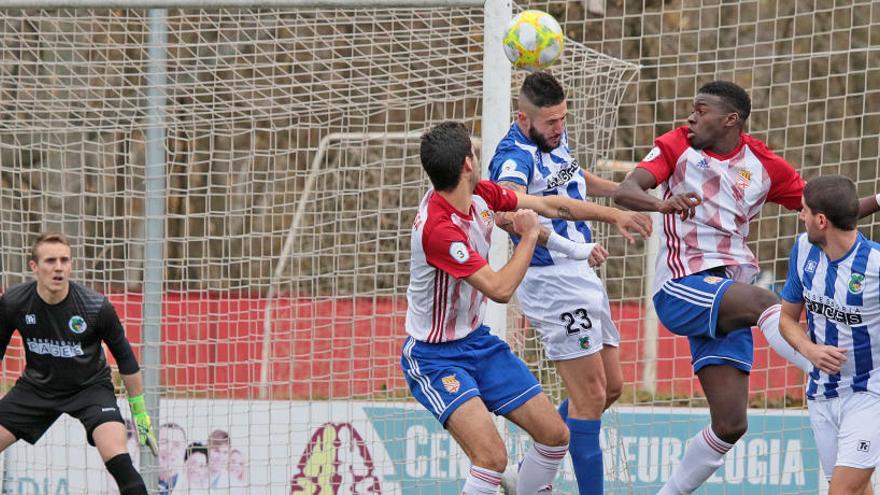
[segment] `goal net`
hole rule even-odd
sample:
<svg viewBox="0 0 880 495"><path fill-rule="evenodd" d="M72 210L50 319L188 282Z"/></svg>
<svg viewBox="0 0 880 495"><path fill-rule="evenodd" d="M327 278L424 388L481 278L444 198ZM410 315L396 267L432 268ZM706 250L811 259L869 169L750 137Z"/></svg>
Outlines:
<svg viewBox="0 0 880 495"><path fill-rule="evenodd" d="M167 14L167 103L162 113L148 97L151 44L146 10L0 10L0 127L0 254L4 287L28 279L28 249L40 230L63 230L73 242L75 279L110 296L140 357L144 357L142 305L152 295L146 291L148 121L164 116L164 238L160 362L141 361L142 367L159 371L161 403L152 420L159 430L161 453L148 469L176 493L457 493L469 463L442 427L411 399L399 367L409 270L409 235L418 202L429 186L418 160L419 134L446 118L467 122L478 139L483 132L483 8L444 7L415 9L173 10ZM555 73L567 87L571 112L568 133L588 167L609 156L619 105L638 65L601 54L572 39ZM10 493L112 493L113 484L77 422L63 417L34 448L20 443L7 452L3 464L3 488ZM8 390L25 364L18 336L4 359L3 384ZM506 431L513 457L523 452L523 433Z"/></svg>

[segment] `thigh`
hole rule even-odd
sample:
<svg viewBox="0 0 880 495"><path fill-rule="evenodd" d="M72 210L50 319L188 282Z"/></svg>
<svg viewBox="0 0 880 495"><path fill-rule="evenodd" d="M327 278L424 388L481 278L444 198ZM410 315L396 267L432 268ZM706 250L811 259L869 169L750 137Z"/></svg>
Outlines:
<svg viewBox="0 0 880 495"><path fill-rule="evenodd" d="M655 295L653 299L658 317L665 327L677 335L714 338L716 334L716 326L721 302L726 291L734 283L730 279L701 273L666 281Z"/></svg>
<svg viewBox="0 0 880 495"><path fill-rule="evenodd" d="M440 423L445 425L451 414L467 400L480 395L476 380L472 375L473 369L466 354L457 343L439 344L429 344L407 337L402 351L401 366L413 397L435 416Z"/></svg>
<svg viewBox="0 0 880 495"><path fill-rule="evenodd" d="M608 339L615 343L619 341L614 326L606 327L610 319L607 298L601 282L587 265L569 263L564 265L531 268L517 292L517 297L523 312L540 335L548 359L555 361L571 359L600 352L608 334Z"/></svg>
<svg viewBox="0 0 880 495"><path fill-rule="evenodd" d="M463 402L455 411L450 414L445 426L451 435L461 447L472 463L484 462L487 460L498 459L502 456L506 457L506 448L497 430L492 417L479 397L471 397ZM484 466L479 466L492 468L495 466Z"/></svg>
<svg viewBox="0 0 880 495"><path fill-rule="evenodd" d="M563 445L568 442L569 434L568 429L557 410L550 402L546 395L542 393L533 397L519 407L509 412L506 417L524 430L536 441L545 445L556 446Z"/></svg>
<svg viewBox="0 0 880 495"><path fill-rule="evenodd" d="M832 399L819 401L813 400L808 401L809 418L822 470L826 479L831 479L837 457L839 428L837 416L834 412L838 399Z"/></svg>
<svg viewBox="0 0 880 495"><path fill-rule="evenodd" d="M112 422L105 422L95 427L92 431L93 442L97 449L102 459L105 463L117 455L128 453L127 444L127 432L124 423Z"/></svg>
<svg viewBox="0 0 880 495"><path fill-rule="evenodd" d="M875 469L873 466L869 468L857 468L841 466L836 466L831 480L828 495L842 495L861 494L865 493L870 485L870 481Z"/></svg>
<svg viewBox="0 0 880 495"><path fill-rule="evenodd" d="M605 367L603 361L602 353L587 355L572 359L555 362L557 372L562 379L570 396L569 411L569 416L574 418L589 419L599 419L605 407L605 395L606 382Z"/></svg>
<svg viewBox="0 0 880 495"><path fill-rule="evenodd" d="M22 386L19 382L0 400L0 424L17 439L22 439L31 444L35 443L61 414L55 407L55 402L41 397L28 386Z"/></svg>
<svg viewBox="0 0 880 495"><path fill-rule="evenodd" d="M59 407L61 411L79 420L85 428L88 444L96 446L93 431L99 426L109 422L118 423L123 433L123 445L124 443L124 421L119 410L113 385L109 382L102 382L84 389L71 398L63 402Z"/></svg>

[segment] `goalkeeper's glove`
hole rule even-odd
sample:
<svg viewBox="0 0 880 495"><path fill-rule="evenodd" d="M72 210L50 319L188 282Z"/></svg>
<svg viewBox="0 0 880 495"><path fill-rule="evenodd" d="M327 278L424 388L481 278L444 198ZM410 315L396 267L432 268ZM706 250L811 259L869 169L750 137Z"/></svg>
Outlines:
<svg viewBox="0 0 880 495"><path fill-rule="evenodd" d="M148 446L154 456L158 456L158 446L156 438L149 415L147 413L143 395L139 395L128 399L132 416L136 426L139 444Z"/></svg>

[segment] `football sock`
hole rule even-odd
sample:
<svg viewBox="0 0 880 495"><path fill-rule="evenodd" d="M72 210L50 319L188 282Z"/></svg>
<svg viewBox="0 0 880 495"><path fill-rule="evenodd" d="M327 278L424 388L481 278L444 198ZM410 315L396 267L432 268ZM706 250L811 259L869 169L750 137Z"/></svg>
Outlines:
<svg viewBox="0 0 880 495"><path fill-rule="evenodd" d="M810 372L813 366L805 357L794 349L782 336L779 329L779 322L781 309L781 305L777 304L765 310L759 318L758 325L769 344L775 352L805 372Z"/></svg>
<svg viewBox="0 0 880 495"><path fill-rule="evenodd" d="M129 453L116 455L104 464L116 482L121 495L147 495L148 493L144 482L141 476L134 467Z"/></svg>
<svg viewBox="0 0 880 495"><path fill-rule="evenodd" d="M517 486L517 495L530 495L547 492L546 488L552 485L560 465L568 451L568 445L552 447L535 442L525 455L520 465Z"/></svg>
<svg viewBox="0 0 880 495"><path fill-rule="evenodd" d="M580 494L604 494L604 473L602 452L600 446L599 435L601 427L601 420L587 420L568 417L566 423L570 431L570 452Z"/></svg>
<svg viewBox="0 0 880 495"><path fill-rule="evenodd" d="M690 494L702 485L723 463L723 457L734 445L723 441L715 435L710 424L691 439L680 464L674 469L670 478L657 495L686 495Z"/></svg>
<svg viewBox="0 0 880 495"><path fill-rule="evenodd" d="M501 480L502 473L497 472L476 466L472 466L466 479L463 489L463 495L497 495Z"/></svg>

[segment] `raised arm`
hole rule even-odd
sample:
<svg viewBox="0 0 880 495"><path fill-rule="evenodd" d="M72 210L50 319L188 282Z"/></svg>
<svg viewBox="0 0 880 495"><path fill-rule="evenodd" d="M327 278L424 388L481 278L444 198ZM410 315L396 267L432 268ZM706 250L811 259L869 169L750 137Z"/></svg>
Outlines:
<svg viewBox="0 0 880 495"><path fill-rule="evenodd" d="M636 242L631 232L640 234L644 238L650 237L652 227L651 219L646 215L617 209L596 204L591 202L558 196L533 196L517 192L518 208L532 209L540 215L549 218L556 218L573 221L582 220L595 220L615 225L620 233L631 243Z"/></svg>
<svg viewBox="0 0 880 495"><path fill-rule="evenodd" d="M875 195L860 198L859 203L859 217L860 219L873 214L880 211L880 194L873 196Z"/></svg>
<svg viewBox="0 0 880 495"><path fill-rule="evenodd" d="M588 171L584 171L585 180L587 188L588 195L592 197L603 197L610 198L614 196L618 188L619 184L615 182L598 176Z"/></svg>
<svg viewBox="0 0 880 495"><path fill-rule="evenodd" d="M471 285L494 301L500 303L507 303L512 297L523 278L530 264L538 236L538 222L536 212L529 210L520 210L511 214L512 229L521 238L508 262L497 273L487 264L464 279Z"/></svg>
<svg viewBox="0 0 880 495"><path fill-rule="evenodd" d="M694 217L697 207L701 202L701 198L698 194L691 192L674 195L665 200L658 199L645 191L656 187L656 179L652 173L644 169L637 168L630 172L619 186L613 198L615 203L619 205L635 211L656 211L664 214L678 212L683 219Z"/></svg>
<svg viewBox="0 0 880 495"><path fill-rule="evenodd" d="M815 366L826 373L833 374L839 372L843 363L847 360L846 349L837 347L813 343L807 336L806 332L799 322L800 316L803 309L803 303L793 303L783 300L780 316L780 333L787 342L797 351L806 358Z"/></svg>

